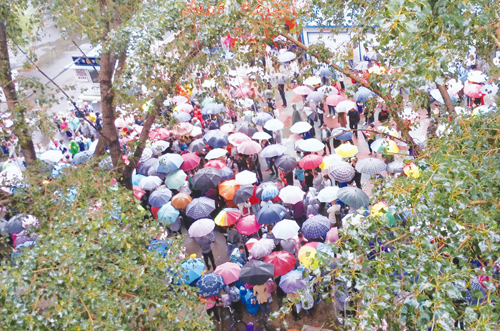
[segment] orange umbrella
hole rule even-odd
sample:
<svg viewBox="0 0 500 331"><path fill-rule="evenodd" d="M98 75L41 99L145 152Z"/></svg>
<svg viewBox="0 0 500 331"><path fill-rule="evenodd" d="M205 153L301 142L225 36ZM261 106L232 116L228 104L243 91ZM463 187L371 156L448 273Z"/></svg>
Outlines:
<svg viewBox="0 0 500 331"><path fill-rule="evenodd" d="M186 207L192 200L191 196L185 193L179 193L172 197L171 202L172 206L177 209L185 209Z"/></svg>
<svg viewBox="0 0 500 331"><path fill-rule="evenodd" d="M237 182L233 179L234 180L223 181L225 182L220 183L218 187L219 189L219 195L223 197L224 199L228 200L232 200L234 196L236 191L240 188L240 185L236 183Z"/></svg>

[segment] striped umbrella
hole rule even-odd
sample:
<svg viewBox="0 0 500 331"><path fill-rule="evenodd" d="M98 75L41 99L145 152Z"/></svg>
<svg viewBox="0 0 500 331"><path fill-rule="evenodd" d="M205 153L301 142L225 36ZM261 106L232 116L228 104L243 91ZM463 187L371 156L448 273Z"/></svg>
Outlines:
<svg viewBox="0 0 500 331"><path fill-rule="evenodd" d="M374 158L366 158L359 161L358 161L355 167L355 168L359 173L371 175L378 174L386 170L387 166L382 160Z"/></svg>
<svg viewBox="0 0 500 331"><path fill-rule="evenodd" d="M349 182L353 178L355 174L355 170L354 169L349 163L345 162L341 161L343 162L336 162L332 163L329 167L329 175L335 180L342 183Z"/></svg>
<svg viewBox="0 0 500 331"><path fill-rule="evenodd" d="M187 205L186 210L186 215L196 220L206 217L209 217L211 213L215 210L215 201L211 199L204 197L199 197L201 198L194 199Z"/></svg>
<svg viewBox="0 0 500 331"><path fill-rule="evenodd" d="M221 226L229 226L235 223L240 219L241 215L241 214L238 208L224 208L217 216L214 220L216 225Z"/></svg>
<svg viewBox="0 0 500 331"><path fill-rule="evenodd" d="M338 190L338 199L349 206L357 208L365 206L369 204L369 199L368 195L358 188L352 187L345 187Z"/></svg>
<svg viewBox="0 0 500 331"><path fill-rule="evenodd" d="M303 233L305 237L311 239L320 237L328 232L330 228L330 222L328 218L324 216L320 215L316 215L306 220L302 226L301 232Z"/></svg>

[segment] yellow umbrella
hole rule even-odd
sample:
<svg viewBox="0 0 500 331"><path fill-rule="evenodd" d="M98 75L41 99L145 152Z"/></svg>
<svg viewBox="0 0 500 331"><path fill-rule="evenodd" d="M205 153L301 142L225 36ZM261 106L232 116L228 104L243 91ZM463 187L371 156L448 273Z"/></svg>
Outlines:
<svg viewBox="0 0 500 331"><path fill-rule="evenodd" d="M337 154L331 154L329 155L324 157L323 161L320 166L321 169L328 169L329 165L335 162L341 161L343 160L342 156L341 156Z"/></svg>
<svg viewBox="0 0 500 331"><path fill-rule="evenodd" d="M420 170L413 162L409 164L408 164L403 167L403 172L406 176L414 178L418 178L420 175Z"/></svg>
<svg viewBox="0 0 500 331"><path fill-rule="evenodd" d="M338 147L335 150L335 152L344 158L347 158L355 156L358 152L358 148L355 146L349 143L345 143L347 144L342 144Z"/></svg>
<svg viewBox="0 0 500 331"><path fill-rule="evenodd" d="M387 140L385 145L384 148L384 153L387 154L394 154L398 152L399 152L399 148L396 143L392 140Z"/></svg>
<svg viewBox="0 0 500 331"><path fill-rule="evenodd" d="M317 261L315 257L316 257L317 251L315 248L308 246L304 246L300 248L298 256L299 261L307 268L308 268L316 262L316 268L317 266Z"/></svg>
<svg viewBox="0 0 500 331"><path fill-rule="evenodd" d="M380 216L385 215L386 211L387 213L388 204L384 201L380 201L371 206L371 214L375 216Z"/></svg>

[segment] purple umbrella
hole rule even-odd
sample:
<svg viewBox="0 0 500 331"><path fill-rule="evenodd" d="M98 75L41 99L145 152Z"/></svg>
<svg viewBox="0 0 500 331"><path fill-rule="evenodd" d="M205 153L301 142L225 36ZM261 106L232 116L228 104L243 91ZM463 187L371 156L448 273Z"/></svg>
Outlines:
<svg viewBox="0 0 500 331"><path fill-rule="evenodd" d="M279 284L280 288L286 293L294 293L297 291L306 287L306 281L303 277L302 271L297 270L293 270L282 276L281 277Z"/></svg>

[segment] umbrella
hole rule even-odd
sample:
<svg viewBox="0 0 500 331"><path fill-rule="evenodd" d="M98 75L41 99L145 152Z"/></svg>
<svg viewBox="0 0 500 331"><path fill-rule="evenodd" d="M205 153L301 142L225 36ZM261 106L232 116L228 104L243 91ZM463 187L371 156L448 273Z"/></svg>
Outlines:
<svg viewBox="0 0 500 331"><path fill-rule="evenodd" d="M231 262L227 262L220 265L215 269L214 273L220 275L223 279L225 284L228 285L238 280L240 276L241 268L238 264Z"/></svg>
<svg viewBox="0 0 500 331"><path fill-rule="evenodd" d="M147 148L144 148L140 158L139 161L139 163L142 163L152 158L153 153L152 149L145 147Z"/></svg>
<svg viewBox="0 0 500 331"><path fill-rule="evenodd" d="M317 90L325 95L329 95L327 96L333 95L337 95L339 92L335 87L331 86L323 86L321 87Z"/></svg>
<svg viewBox="0 0 500 331"><path fill-rule="evenodd" d="M299 270L292 270L286 274L281 277L279 284L280 287L285 293L290 294L297 292L299 290L306 288L306 279L303 278L303 272Z"/></svg>
<svg viewBox="0 0 500 331"><path fill-rule="evenodd" d="M398 133L397 129L390 127L385 126L381 126L376 129L380 132L385 133L394 137L398 137Z"/></svg>
<svg viewBox="0 0 500 331"><path fill-rule="evenodd" d="M146 190L153 190L157 187L161 185L162 181L162 180L160 177L156 176L150 176L143 178L139 184L140 187Z"/></svg>
<svg viewBox="0 0 500 331"><path fill-rule="evenodd" d="M59 150L51 150L44 152L40 157L41 160L50 164L54 164L60 161L63 157L63 153Z"/></svg>
<svg viewBox="0 0 500 331"><path fill-rule="evenodd" d="M403 172L406 176L410 177L417 178L420 176L420 170L412 161L411 163L407 164L403 167Z"/></svg>
<svg viewBox="0 0 500 331"><path fill-rule="evenodd" d="M345 187L338 190L338 199L349 206L357 208L365 206L369 204L369 199L368 195L358 188L352 187Z"/></svg>
<svg viewBox="0 0 500 331"><path fill-rule="evenodd" d="M224 199L228 200L232 200L236 191L237 190L238 190L241 185L236 182L236 180L229 180L221 183L220 183L218 187L219 191L219 195L223 197Z"/></svg>
<svg viewBox="0 0 500 331"><path fill-rule="evenodd" d="M177 219L180 214L180 213L177 209L173 207L171 202L169 202L163 206L162 205L157 214L158 216L158 220L163 223L169 224L169 225L174 223Z"/></svg>
<svg viewBox="0 0 500 331"><path fill-rule="evenodd" d="M340 95L331 95L327 97L325 101L326 104L332 106L336 106L341 102L347 100L344 96Z"/></svg>
<svg viewBox="0 0 500 331"><path fill-rule="evenodd" d="M212 160L208 162L204 165L204 168L214 168L219 170L222 169L227 166L225 162L221 160Z"/></svg>
<svg viewBox="0 0 500 331"><path fill-rule="evenodd" d="M211 233L214 229L215 228L215 224L213 220L206 218L201 218L193 223L189 228L188 233L191 237L196 238L204 237Z"/></svg>
<svg viewBox="0 0 500 331"><path fill-rule="evenodd" d="M285 82L289 79L282 73L276 73L272 75L271 74L270 79L271 81L276 84L285 84Z"/></svg>
<svg viewBox="0 0 500 331"><path fill-rule="evenodd" d="M320 202L329 203L336 200L337 199L337 195L339 188L336 186L329 186L322 189L317 196L317 198Z"/></svg>
<svg viewBox="0 0 500 331"><path fill-rule="evenodd" d="M206 154L205 159L209 160L221 158L227 154L227 149L217 148L210 151Z"/></svg>
<svg viewBox="0 0 500 331"><path fill-rule="evenodd" d="M153 207L160 207L168 203L172 197L172 192L168 189L163 189L161 190L155 190L150 196L148 200L149 204Z"/></svg>
<svg viewBox="0 0 500 331"><path fill-rule="evenodd" d="M349 182L353 178L355 174L355 170L354 169L349 163L342 161L340 162L335 162L330 165L328 171L329 169L329 175L335 180L342 183Z"/></svg>
<svg viewBox="0 0 500 331"><path fill-rule="evenodd" d="M271 254L271 253L275 247L274 239L270 239L264 238L265 239L261 239L253 245L249 251L249 254L253 257L259 259Z"/></svg>
<svg viewBox="0 0 500 331"><path fill-rule="evenodd" d="M365 58L371 61L376 61L382 56L375 51L370 51L366 53L365 52L364 58Z"/></svg>
<svg viewBox="0 0 500 331"><path fill-rule="evenodd" d="M366 102L367 100L376 96L376 94L367 88L362 86L358 89L358 90L354 95L354 99L358 102Z"/></svg>
<svg viewBox="0 0 500 331"><path fill-rule="evenodd" d="M273 228L273 233L276 239L288 240L289 239L295 237L300 229L300 228L296 221L285 219L275 224Z"/></svg>
<svg viewBox="0 0 500 331"><path fill-rule="evenodd" d="M252 139L259 140L267 140L271 138L271 135L270 135L265 132L262 132L260 131L253 134Z"/></svg>
<svg viewBox="0 0 500 331"><path fill-rule="evenodd" d="M255 193L257 198L260 200L264 201L273 200L279 193L279 189L276 183L272 182L264 182L257 188Z"/></svg>
<svg viewBox="0 0 500 331"><path fill-rule="evenodd" d="M356 109L357 106L355 102L347 100L346 100L339 102L335 108L337 112L342 113L346 113L350 110L352 109Z"/></svg>
<svg viewBox="0 0 500 331"><path fill-rule="evenodd" d="M224 106L223 104L215 103L209 103L202 108L201 113L204 115L214 115L219 113L224 110Z"/></svg>
<svg viewBox="0 0 500 331"><path fill-rule="evenodd" d="M293 270L296 262L296 260L293 254L283 251L276 251L265 257L264 262L274 264L274 276L276 277L281 276Z"/></svg>
<svg viewBox="0 0 500 331"><path fill-rule="evenodd" d="M327 233L325 240L326 243L334 243L339 240L339 237L338 230L336 227L332 227Z"/></svg>
<svg viewBox="0 0 500 331"><path fill-rule="evenodd" d="M484 96L484 93L481 91L483 86L479 84L468 82L470 81L466 81L464 89L464 94L472 98L480 98Z"/></svg>
<svg viewBox="0 0 500 331"><path fill-rule="evenodd" d="M228 140L232 145L237 146L245 142L251 141L251 138L245 134L240 132L236 132L238 133L234 133L229 136Z"/></svg>
<svg viewBox="0 0 500 331"><path fill-rule="evenodd" d="M187 177L187 174L182 170L178 170L171 172L165 179L165 185L170 189L178 190L185 182Z"/></svg>
<svg viewBox="0 0 500 331"><path fill-rule="evenodd" d="M467 78L467 80L474 83L484 83L488 80L488 76L484 73L478 70L472 70L468 73Z"/></svg>
<svg viewBox="0 0 500 331"><path fill-rule="evenodd" d="M173 109L175 113L176 112L182 112L187 113L189 114L192 110L193 112L193 106L190 104L186 103L182 103L178 105Z"/></svg>
<svg viewBox="0 0 500 331"><path fill-rule="evenodd" d="M153 152L153 154L159 154L166 150L170 145L170 143L162 140L160 140L153 143L151 148Z"/></svg>
<svg viewBox="0 0 500 331"><path fill-rule="evenodd" d="M278 55L278 61L282 63L288 62L296 58L296 55L292 52L287 51Z"/></svg>
<svg viewBox="0 0 500 331"><path fill-rule="evenodd" d="M355 156L358 152L358 148L355 146L349 143L344 143L335 149L335 151L336 153L344 158L347 158Z"/></svg>
<svg viewBox="0 0 500 331"><path fill-rule="evenodd" d="M249 216L242 217L238 222L236 226L237 229L240 234L247 235L251 235L259 231L259 230L261 226L256 220L256 216L254 215L247 215Z"/></svg>
<svg viewBox="0 0 500 331"><path fill-rule="evenodd" d="M191 258L181 264L181 270L182 278L186 284L190 284L199 279L202 275L205 268L205 264L203 262L200 258Z"/></svg>
<svg viewBox="0 0 500 331"><path fill-rule="evenodd" d="M253 135L253 134L257 132L257 129L251 124L247 122L237 122L235 126L235 130L238 132L240 132L248 136L249 137Z"/></svg>
<svg viewBox="0 0 500 331"><path fill-rule="evenodd" d="M163 128L156 128L158 129L151 130L148 136L150 140L163 140L167 139L170 135L170 133L167 129ZM187 123L181 123L184 124L189 124Z"/></svg>
<svg viewBox="0 0 500 331"><path fill-rule="evenodd" d="M311 242L301 247L298 253L298 258L301 263L307 268L314 269L318 268L319 264L319 259L317 259L317 255L321 255L324 254L328 255L326 260L330 261L334 259L334 254L330 247L320 242Z"/></svg>
<svg viewBox="0 0 500 331"><path fill-rule="evenodd" d="M487 95L496 95L498 92L499 88L497 84L493 83L487 83L489 84L485 84L481 89L481 92Z"/></svg>
<svg viewBox="0 0 500 331"><path fill-rule="evenodd" d="M142 175L146 176L148 175L150 171L154 171L158 168L159 164L159 160L155 158L150 158L144 162L140 162L138 167L137 169L137 173Z"/></svg>
<svg viewBox="0 0 500 331"><path fill-rule="evenodd" d="M239 106L241 108L249 108L253 106L255 104L253 99L247 98L243 98L245 99L241 99L237 100L237 106Z"/></svg>
<svg viewBox="0 0 500 331"><path fill-rule="evenodd" d="M274 277L274 265L269 263L264 262L257 260L252 260L247 263L241 268L240 276L240 280L249 285L261 285L265 283L268 279Z"/></svg>
<svg viewBox="0 0 500 331"><path fill-rule="evenodd" d="M303 81L304 85L307 85L312 86L321 84L321 78L316 76L311 76L307 78Z"/></svg>
<svg viewBox="0 0 500 331"><path fill-rule="evenodd" d="M219 294L220 292L225 286L223 278L221 276L214 273L209 273L201 276L199 280L196 282L196 286L200 289L199 294L203 296L208 297L214 296Z"/></svg>
<svg viewBox="0 0 500 331"><path fill-rule="evenodd" d="M131 178L131 182L133 186L138 186L141 180L146 177L146 176L139 174L133 174Z"/></svg>
<svg viewBox="0 0 500 331"><path fill-rule="evenodd" d="M191 196L185 193L179 193L174 196L173 196L171 200L171 204L174 208L179 209L185 209L187 206L192 200Z"/></svg>
<svg viewBox="0 0 500 331"><path fill-rule="evenodd" d="M252 184L256 182L257 182L257 177L255 173L247 170L244 171L237 174L236 173L235 179L237 184L242 185Z"/></svg>
<svg viewBox="0 0 500 331"><path fill-rule="evenodd" d="M237 147L237 151L242 154L249 155L258 154L262 149L261 145L258 143L254 141L246 141L241 144Z"/></svg>
<svg viewBox="0 0 500 331"><path fill-rule="evenodd" d="M233 202L237 204L246 202L249 198L253 196L255 188L254 185L242 185L235 193L233 198Z"/></svg>
<svg viewBox="0 0 500 331"><path fill-rule="evenodd" d="M216 188L220 182L221 182L222 178L220 170L211 167L207 167L199 170L192 178L192 182L193 188L198 189L202 191L206 191L211 188Z"/></svg>
<svg viewBox="0 0 500 331"><path fill-rule="evenodd" d="M125 120L121 118L117 118L115 121L115 126L118 128L123 128L128 126L128 124Z"/></svg>
<svg viewBox="0 0 500 331"><path fill-rule="evenodd" d="M310 124L304 121L302 121L294 124L290 129L291 132L294 133L300 134L301 133L308 132L312 127Z"/></svg>
<svg viewBox="0 0 500 331"><path fill-rule="evenodd" d="M363 174L373 175L375 174L379 174L383 171L385 171L387 166L386 165L382 160L374 158L366 158L359 161L358 161L355 167L357 171Z"/></svg>
<svg viewBox="0 0 500 331"><path fill-rule="evenodd" d="M228 145L228 134L220 130L211 130L205 134L204 138L203 138L205 143L211 147L218 148L223 147Z"/></svg>
<svg viewBox="0 0 500 331"><path fill-rule="evenodd" d="M237 88L234 94L235 97L240 98L249 97L253 95L254 93L254 92L251 88L247 87L240 87L238 88Z"/></svg>
<svg viewBox="0 0 500 331"><path fill-rule="evenodd" d="M329 155L324 157L323 160L322 164L319 167L322 169L328 169L328 168L332 163L336 162L343 161L343 157L337 154L331 154Z"/></svg>
<svg viewBox="0 0 500 331"><path fill-rule="evenodd" d="M76 154L74 156L71 163L76 165L81 164L87 161L91 158L93 154L89 151L84 151ZM42 155L43 157L43 154Z"/></svg>
<svg viewBox="0 0 500 331"><path fill-rule="evenodd" d="M308 139L306 140L301 140L298 146L299 149L305 152L316 152L321 150L324 149L325 145L323 143L316 139Z"/></svg>
<svg viewBox="0 0 500 331"><path fill-rule="evenodd" d="M323 161L322 157L318 155L313 154L309 154L309 155L304 156L299 162L300 167L303 169L314 169L320 166Z"/></svg>
<svg viewBox="0 0 500 331"><path fill-rule="evenodd" d="M308 95L306 99L307 102L311 102L316 103L319 101L323 100L324 96L325 95L321 92L319 91L314 91Z"/></svg>
<svg viewBox="0 0 500 331"><path fill-rule="evenodd" d="M404 162L400 161L393 161L387 165L386 171L389 173L395 174L396 173L402 173L403 171L403 167L405 166Z"/></svg>
<svg viewBox="0 0 500 331"><path fill-rule="evenodd" d="M327 233L330 228L330 222L328 218L324 216L320 215L316 215L306 220L303 224L301 230L305 237L309 239L318 238L322 236Z"/></svg>
<svg viewBox="0 0 500 331"><path fill-rule="evenodd" d="M191 137L197 137L201 135L202 135L203 132L201 128L197 126L193 126L193 128L189 135Z"/></svg>
<svg viewBox="0 0 500 331"><path fill-rule="evenodd" d="M285 203L291 204L295 204L299 202L300 201L302 201L305 193L297 186L287 186L282 189L281 190L279 194L280 199Z"/></svg>
<svg viewBox="0 0 500 331"><path fill-rule="evenodd" d="M183 136L187 135L192 131L193 127L193 125L189 123L177 123L173 128L171 131L175 136Z"/></svg>
<svg viewBox="0 0 500 331"><path fill-rule="evenodd" d="M226 166L221 169L220 169L222 180L223 181L229 180L235 178L234 173L232 169Z"/></svg>
<svg viewBox="0 0 500 331"><path fill-rule="evenodd" d="M318 76L321 77L331 77L332 75L332 73L328 67L323 66L317 73Z"/></svg>
<svg viewBox="0 0 500 331"><path fill-rule="evenodd" d="M264 112L259 112L253 119L252 121L257 125L264 126L269 120L273 119L272 115L268 113Z"/></svg>
<svg viewBox="0 0 500 331"><path fill-rule="evenodd" d="M353 133L350 131L348 131L349 129L341 127L340 127L332 130L331 134L335 139L343 141L347 141L351 139L352 139Z"/></svg>
<svg viewBox="0 0 500 331"><path fill-rule="evenodd" d="M188 153L181 155L182 160L183 158L182 166L181 164L180 169L185 170L190 170L195 168L199 165L200 161L200 157L193 153Z"/></svg>
<svg viewBox="0 0 500 331"><path fill-rule="evenodd" d="M266 147L261 151L260 156L266 158L270 158L279 156L285 153L286 151L286 147L282 145L277 144L273 144Z"/></svg>
<svg viewBox="0 0 500 331"><path fill-rule="evenodd" d="M235 223L240 219L241 215L241 214L238 208L224 208L217 216L214 220L216 225L221 226L229 226Z"/></svg>
<svg viewBox="0 0 500 331"><path fill-rule="evenodd" d="M285 207L279 204L266 204L260 209L256 215L257 222L261 224L272 224L281 221L287 213Z"/></svg>
<svg viewBox="0 0 500 331"><path fill-rule="evenodd" d="M215 210L215 200L205 197L201 197L192 200L186 207L186 215L196 220L201 219L205 217L209 217L211 213Z"/></svg>
<svg viewBox="0 0 500 331"><path fill-rule="evenodd" d="M181 156L181 155L174 153L169 153L163 155L158 158L159 162L159 167L155 170L158 172L167 174L180 168L184 161L184 160Z"/></svg>
<svg viewBox="0 0 500 331"><path fill-rule="evenodd" d="M203 107L211 103L214 103L215 100L214 99L210 97L206 97L201 103L201 107L202 105Z"/></svg>
<svg viewBox="0 0 500 331"><path fill-rule="evenodd" d="M369 66L370 66L370 62L366 61L359 61L354 67L355 70L362 71L368 70Z"/></svg>
<svg viewBox="0 0 500 331"><path fill-rule="evenodd" d="M174 118L179 122L189 122L191 119L191 115L187 113L183 112L175 112L173 115Z"/></svg>
<svg viewBox="0 0 500 331"><path fill-rule="evenodd" d="M20 233L30 227L38 228L40 224L38 220L35 216L27 214L22 213L14 216L9 219L6 223L2 232L9 235Z"/></svg>
<svg viewBox="0 0 500 331"><path fill-rule="evenodd" d="M299 86L294 89L293 90L294 93L300 95L308 95L314 91L309 88L310 87L304 86Z"/></svg>
<svg viewBox="0 0 500 331"><path fill-rule="evenodd" d="M171 98L172 103L181 104L183 104L187 102L189 100L184 96L178 95Z"/></svg>
<svg viewBox="0 0 500 331"><path fill-rule="evenodd" d="M480 116L487 114L487 113L496 112L494 107L490 106L491 107L485 105L477 107L472 111L472 115L473 117Z"/></svg>
<svg viewBox="0 0 500 331"><path fill-rule="evenodd" d="M378 153L389 154L393 154L398 153L399 149L396 143L393 141L389 139L385 138L381 138L376 140L371 144L371 146L372 150Z"/></svg>
<svg viewBox="0 0 500 331"><path fill-rule="evenodd" d="M202 137L201 139L197 139L192 142L191 143L188 148L188 151L192 153L198 152L204 149L206 149L206 145Z"/></svg>
<svg viewBox="0 0 500 331"><path fill-rule="evenodd" d="M235 128L233 124L229 123L225 124L220 127L220 130L225 131L223 132L229 133L234 132Z"/></svg>
<svg viewBox="0 0 500 331"><path fill-rule="evenodd" d="M286 172L291 171L295 169L297 165L297 162L295 158L290 155L286 154L285 154L276 158L275 165L286 173Z"/></svg>
<svg viewBox="0 0 500 331"><path fill-rule="evenodd" d="M268 121L267 121L264 126L265 129L271 131L276 131L280 130L284 128L284 123L277 119L272 119Z"/></svg>

